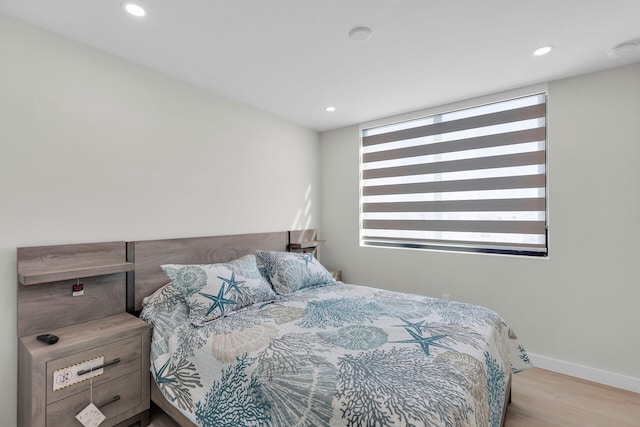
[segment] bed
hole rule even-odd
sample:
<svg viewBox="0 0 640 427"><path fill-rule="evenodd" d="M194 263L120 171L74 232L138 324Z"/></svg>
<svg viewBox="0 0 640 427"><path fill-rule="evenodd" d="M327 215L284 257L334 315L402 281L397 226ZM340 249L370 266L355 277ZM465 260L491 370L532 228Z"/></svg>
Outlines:
<svg viewBox="0 0 640 427"><path fill-rule="evenodd" d="M225 426L501 426L510 394L511 373L531 367L526 353L513 332L498 314L480 306L337 282L310 253L285 253L292 237L286 232L158 241L130 242L128 254L135 263L135 305L152 328L151 361L152 401L182 425Z"/></svg>

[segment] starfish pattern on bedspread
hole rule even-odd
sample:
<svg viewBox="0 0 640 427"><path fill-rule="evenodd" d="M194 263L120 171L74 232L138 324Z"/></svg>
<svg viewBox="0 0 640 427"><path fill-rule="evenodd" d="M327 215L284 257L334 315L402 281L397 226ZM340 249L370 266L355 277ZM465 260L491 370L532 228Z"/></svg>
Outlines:
<svg viewBox="0 0 640 427"><path fill-rule="evenodd" d="M242 292L238 285L240 285L246 283L246 281L236 281L235 276L235 272L232 271L232 273L231 278L228 279L221 276L216 276L220 279L227 283L227 292L228 292L233 289L239 294L242 294Z"/></svg>
<svg viewBox="0 0 640 427"><path fill-rule="evenodd" d="M426 320L422 320L418 322L411 322L406 320L402 318L399 319L405 323L405 325L392 325L398 327L403 327L407 330L410 328L414 330L419 334L422 334L422 328L425 321Z"/></svg>
<svg viewBox="0 0 640 427"><path fill-rule="evenodd" d="M221 313L224 313L224 306L225 304L229 305L236 304L236 301L224 298L225 291L225 287L223 283L220 289L217 296L201 292L199 294L207 298L212 300L213 302L205 315L207 316L213 312L217 308L219 308Z"/></svg>
<svg viewBox="0 0 640 427"><path fill-rule="evenodd" d="M408 328L404 329L414 338L410 340L392 341L395 343L415 343L419 344L422 349L427 356L431 355L430 354L429 349L430 344L432 346L438 347L449 350L456 351L451 348L438 343L436 341L441 339L446 338L447 335L443 335L429 336L424 337L421 333L419 334Z"/></svg>

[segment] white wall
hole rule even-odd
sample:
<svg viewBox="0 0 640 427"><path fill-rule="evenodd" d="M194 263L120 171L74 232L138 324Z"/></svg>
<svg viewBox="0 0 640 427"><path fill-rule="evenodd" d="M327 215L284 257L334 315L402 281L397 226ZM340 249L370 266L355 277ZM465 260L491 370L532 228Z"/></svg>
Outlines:
<svg viewBox="0 0 640 427"><path fill-rule="evenodd" d="M321 134L321 231L328 244L323 251L323 262L343 270L345 281L439 297L447 292L454 299L488 306L500 313L514 329L529 352L545 357L598 369L640 380L640 324L639 320L640 282L638 278L640 228L640 64L549 83L548 115L550 259L533 259L504 256L358 247L358 187L359 135L357 125Z"/></svg>
<svg viewBox="0 0 640 427"><path fill-rule="evenodd" d="M4 378L0 396L0 424L4 427L16 424L17 341L16 336L16 247L66 243L148 239L272 231L318 226L319 138L317 133L241 104L207 92L9 18L0 14L0 329L4 344L0 346L0 378Z"/></svg>

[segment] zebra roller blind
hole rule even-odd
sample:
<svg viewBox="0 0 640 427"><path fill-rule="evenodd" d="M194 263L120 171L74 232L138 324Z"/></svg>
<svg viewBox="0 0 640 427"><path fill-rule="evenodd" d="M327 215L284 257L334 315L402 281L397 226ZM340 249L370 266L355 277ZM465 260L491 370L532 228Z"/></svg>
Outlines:
<svg viewBox="0 0 640 427"><path fill-rule="evenodd" d="M362 130L361 165L361 239L362 245L396 247L427 248L543 256L547 255L546 164L546 94L542 93Z"/></svg>

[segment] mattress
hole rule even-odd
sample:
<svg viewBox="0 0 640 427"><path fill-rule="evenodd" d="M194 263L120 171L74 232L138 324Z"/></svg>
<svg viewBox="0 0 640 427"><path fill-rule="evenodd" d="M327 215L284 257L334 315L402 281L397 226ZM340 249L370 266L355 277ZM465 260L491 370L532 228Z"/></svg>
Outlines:
<svg viewBox="0 0 640 427"><path fill-rule="evenodd" d="M505 321L492 310L475 305L342 283L302 289L267 302L254 304L200 325L189 322L189 309L180 293L169 283L147 298L141 317L152 325L151 373L164 397L197 426L500 426L507 383L512 373L531 367L527 353Z"/></svg>

